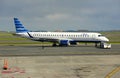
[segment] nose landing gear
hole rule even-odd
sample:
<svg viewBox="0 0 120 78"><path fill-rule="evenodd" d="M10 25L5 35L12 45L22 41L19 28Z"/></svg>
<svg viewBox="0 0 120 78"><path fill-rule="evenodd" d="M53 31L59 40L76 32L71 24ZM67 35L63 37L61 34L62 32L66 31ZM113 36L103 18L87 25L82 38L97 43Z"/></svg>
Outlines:
<svg viewBox="0 0 120 78"><path fill-rule="evenodd" d="M104 42L100 42L98 46L98 43L95 43L95 47L106 49L110 49L111 48L111 44Z"/></svg>

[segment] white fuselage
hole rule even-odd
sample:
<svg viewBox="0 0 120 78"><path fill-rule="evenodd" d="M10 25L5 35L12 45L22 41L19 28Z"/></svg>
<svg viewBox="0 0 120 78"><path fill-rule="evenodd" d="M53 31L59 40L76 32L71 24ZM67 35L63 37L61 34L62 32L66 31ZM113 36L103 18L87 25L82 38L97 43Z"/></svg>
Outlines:
<svg viewBox="0 0 120 78"><path fill-rule="evenodd" d="M109 41L106 37L101 35L100 33L88 32L24 32L20 33L16 33L22 36L23 37L29 38L33 40L39 41L44 40L54 42L59 42L61 40L66 40L80 42L108 42Z"/></svg>

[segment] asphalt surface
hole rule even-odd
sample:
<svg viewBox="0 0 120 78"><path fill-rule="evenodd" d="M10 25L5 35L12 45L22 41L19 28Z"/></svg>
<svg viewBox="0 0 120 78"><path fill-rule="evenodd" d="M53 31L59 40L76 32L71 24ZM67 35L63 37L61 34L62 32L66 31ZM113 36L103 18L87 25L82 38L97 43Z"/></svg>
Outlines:
<svg viewBox="0 0 120 78"><path fill-rule="evenodd" d="M86 45L76 46L62 47L58 47L44 46L46 47L40 46L0 46L0 56L60 56L75 55L116 55L120 54L120 45L118 44L114 44L111 49L103 49L97 48L92 45L90 45L84 46Z"/></svg>
<svg viewBox="0 0 120 78"><path fill-rule="evenodd" d="M7 46L0 46L0 78L116 78L120 77L120 69L116 69L116 68L120 68L120 61L119 63L120 55L120 45L118 44L114 44L111 49L104 49L96 48L92 45L86 45L88 46L82 45L78 46L62 47L52 47L48 46L44 47L40 46L11 46L13 45ZM3 70L4 62L6 59L8 63L8 68L7 70ZM114 70L115 69L117 70Z"/></svg>

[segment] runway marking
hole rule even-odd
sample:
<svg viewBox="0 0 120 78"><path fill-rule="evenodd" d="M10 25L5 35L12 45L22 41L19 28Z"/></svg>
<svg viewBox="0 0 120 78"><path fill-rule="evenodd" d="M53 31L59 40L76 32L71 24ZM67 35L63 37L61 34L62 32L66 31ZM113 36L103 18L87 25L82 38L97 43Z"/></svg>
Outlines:
<svg viewBox="0 0 120 78"><path fill-rule="evenodd" d="M107 74L105 78L110 78L116 73L119 71L120 71L120 66L114 69L114 70Z"/></svg>
<svg viewBox="0 0 120 78"><path fill-rule="evenodd" d="M25 70L21 69L17 67L13 67L15 68L10 68L6 70L2 70L1 73L4 74L17 73L25 73Z"/></svg>

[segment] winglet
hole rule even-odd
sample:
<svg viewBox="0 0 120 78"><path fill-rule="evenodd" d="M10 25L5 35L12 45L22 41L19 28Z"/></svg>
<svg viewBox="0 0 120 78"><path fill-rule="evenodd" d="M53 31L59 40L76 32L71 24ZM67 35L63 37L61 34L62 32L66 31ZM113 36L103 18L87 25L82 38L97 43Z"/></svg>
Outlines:
<svg viewBox="0 0 120 78"><path fill-rule="evenodd" d="M29 32L28 31L20 21L18 18L14 18L14 22L17 34L18 33L25 32Z"/></svg>

